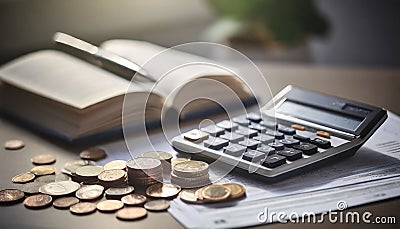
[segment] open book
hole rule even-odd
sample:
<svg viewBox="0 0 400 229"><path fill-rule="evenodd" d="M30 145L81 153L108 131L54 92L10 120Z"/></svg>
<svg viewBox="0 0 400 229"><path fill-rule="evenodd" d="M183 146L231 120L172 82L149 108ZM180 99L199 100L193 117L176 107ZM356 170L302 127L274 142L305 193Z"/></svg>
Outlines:
<svg viewBox="0 0 400 229"><path fill-rule="evenodd" d="M165 48L146 42L129 40L110 40L102 44L103 48L111 51L142 66L155 81L160 80L156 86L152 83L130 81L66 53L55 50L45 50L34 52L18 58L4 65L0 69L1 88L0 93L0 109L4 112L18 118L42 131L70 140L106 133L121 129L123 103L125 97L124 119L129 116L130 124L141 122L145 112L146 122L155 122L159 120L166 107L178 110L182 120L205 113L218 107L216 103L205 99L209 96L217 99L218 104L227 105L236 101L230 94L221 89L221 85L226 86L236 94L241 102L245 103L254 100L253 96L240 80L231 73L214 67L200 66L186 66L170 72L165 76L162 62L147 62L157 54L165 50ZM164 63L178 63L182 60L201 62L210 61L204 58L175 50L171 52L164 53L163 59ZM188 97L201 99L188 101ZM207 79L212 81L202 80L195 79Z"/></svg>

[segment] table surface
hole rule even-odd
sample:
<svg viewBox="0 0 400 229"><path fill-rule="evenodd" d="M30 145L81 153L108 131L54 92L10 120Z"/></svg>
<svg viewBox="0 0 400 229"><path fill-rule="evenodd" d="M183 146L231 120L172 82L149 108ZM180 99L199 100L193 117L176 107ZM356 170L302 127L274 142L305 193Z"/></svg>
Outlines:
<svg viewBox="0 0 400 229"><path fill-rule="evenodd" d="M274 95L288 84L292 84L304 88L332 94L386 108L398 114L400 113L400 70L380 70L331 68L321 67L317 68L301 65L262 64L258 65L270 84L271 89ZM34 155L45 153L51 153L57 156L56 168L61 169L64 163L79 158L79 151L91 146L100 146L105 148L109 156L98 164L103 164L108 161L116 159L130 159L130 155L121 136L99 142L81 145L72 145L33 132L1 117L0 122L0 142L4 142L9 139L21 139L26 143L26 147L16 151L9 151L1 147L0 152L0 189L12 187L11 178L15 175L28 170L33 167L29 159ZM0 228L44 228L62 228L84 227L103 228L107 227L124 228L181 228L182 225L166 212L158 213L149 213L147 218L132 222L118 221L113 214L106 214L98 212L87 216L76 216L71 214L66 210L58 210L51 208L36 210L28 210L21 204L0 207ZM393 199L357 207L350 210L362 211L371 211L374 215L389 216L395 216L400 220L400 198ZM152 141L158 148L167 151L173 150L169 144L163 138L159 130L153 130L150 134ZM139 132L135 138L136 150L143 151L152 150L142 147L140 143L146 136ZM259 227L287 228L295 225L287 224L272 224ZM317 224L311 225L297 225L305 228L321 226ZM350 227L355 225L341 223L341 227ZM337 225L325 223L324 227L334 227ZM185 126L191 126L188 122Z"/></svg>

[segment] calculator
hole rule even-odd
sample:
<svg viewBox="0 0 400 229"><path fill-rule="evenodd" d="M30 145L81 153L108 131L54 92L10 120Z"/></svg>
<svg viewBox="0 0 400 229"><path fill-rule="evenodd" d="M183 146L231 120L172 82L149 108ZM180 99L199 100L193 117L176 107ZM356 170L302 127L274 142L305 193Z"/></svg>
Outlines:
<svg viewBox="0 0 400 229"><path fill-rule="evenodd" d="M193 154L197 157L202 157L214 160L220 160L228 164L234 165L237 169L247 171L254 170L249 175L274 181L311 169L322 166L328 162L337 161L344 157L352 156L362 145L379 127L387 118L387 110L365 104L333 96L297 88L289 85L279 93L268 103L257 112L251 112L234 117L229 120L223 120L215 124L191 130L172 139L172 146L179 151Z"/></svg>

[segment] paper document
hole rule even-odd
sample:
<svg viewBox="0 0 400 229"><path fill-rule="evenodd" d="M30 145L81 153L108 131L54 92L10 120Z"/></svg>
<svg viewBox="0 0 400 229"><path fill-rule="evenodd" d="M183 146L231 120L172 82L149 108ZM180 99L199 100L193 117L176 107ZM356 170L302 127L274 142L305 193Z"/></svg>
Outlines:
<svg viewBox="0 0 400 229"><path fill-rule="evenodd" d="M170 213L187 228L228 228L250 226L271 222L277 219L260 223L258 215L267 208L271 211L300 212L312 212L316 214L332 210L336 210L338 201L345 201L348 207L355 206L394 197L400 196L400 129L400 117L388 111L388 119L360 149L354 156L309 172L272 184L267 184L244 175L230 174L220 182L237 182L246 185L247 191L247 197L241 201L202 205L188 204L183 202L178 198L171 202Z"/></svg>

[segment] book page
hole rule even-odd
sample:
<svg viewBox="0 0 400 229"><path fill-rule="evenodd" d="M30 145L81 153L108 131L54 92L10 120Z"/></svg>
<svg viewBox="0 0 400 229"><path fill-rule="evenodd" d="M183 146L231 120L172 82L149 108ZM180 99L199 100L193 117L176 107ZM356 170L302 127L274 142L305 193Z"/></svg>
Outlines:
<svg viewBox="0 0 400 229"><path fill-rule="evenodd" d="M23 56L12 61L0 68L0 79L7 83L22 89L56 101L79 109L83 109L95 104L125 93L129 85L128 81L102 69L70 55L54 50L45 50L36 52ZM135 86L136 90L146 90Z"/></svg>

